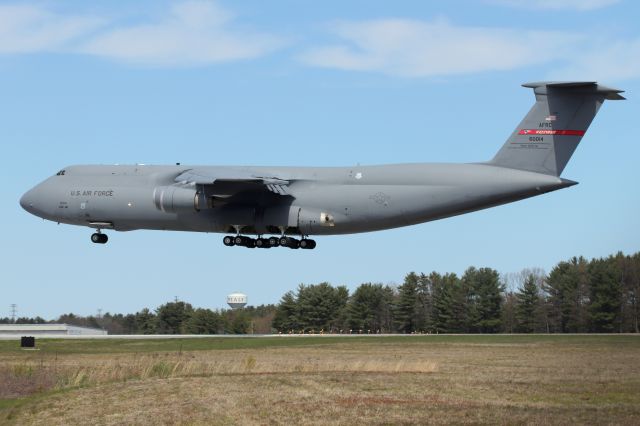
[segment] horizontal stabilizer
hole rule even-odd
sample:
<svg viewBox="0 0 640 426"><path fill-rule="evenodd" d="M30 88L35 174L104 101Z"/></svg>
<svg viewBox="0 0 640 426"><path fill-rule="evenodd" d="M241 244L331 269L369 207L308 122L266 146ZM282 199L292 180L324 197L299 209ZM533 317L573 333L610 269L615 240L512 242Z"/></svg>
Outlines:
<svg viewBox="0 0 640 426"><path fill-rule="evenodd" d="M547 94L546 89L548 88L561 89L566 89L571 93L575 94L586 93L597 93L603 95L604 99L611 100L625 100L625 98L619 94L625 91L601 85L598 85L597 82L533 82L522 84L522 87L533 88L535 94Z"/></svg>

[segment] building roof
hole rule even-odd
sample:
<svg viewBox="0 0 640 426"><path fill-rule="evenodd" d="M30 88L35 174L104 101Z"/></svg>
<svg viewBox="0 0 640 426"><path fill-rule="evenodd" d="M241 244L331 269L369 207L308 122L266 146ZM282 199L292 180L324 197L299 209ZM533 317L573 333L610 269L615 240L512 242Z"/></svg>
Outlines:
<svg viewBox="0 0 640 426"><path fill-rule="evenodd" d="M38 331L42 332L46 331L50 332L75 330L80 331L92 331L98 334L105 334L104 330L97 328L85 327L66 324L0 324L0 333L5 332L19 332Z"/></svg>

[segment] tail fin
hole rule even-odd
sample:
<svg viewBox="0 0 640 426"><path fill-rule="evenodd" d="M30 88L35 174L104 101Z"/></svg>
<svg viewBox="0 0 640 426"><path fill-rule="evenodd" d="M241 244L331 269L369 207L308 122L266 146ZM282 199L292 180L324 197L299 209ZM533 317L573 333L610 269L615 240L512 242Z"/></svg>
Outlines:
<svg viewBox="0 0 640 426"><path fill-rule="evenodd" d="M599 85L595 82L537 82L523 84L524 87L534 88L536 102L517 128L489 164L558 176L560 175L605 99L612 100L621 100L626 99L619 94L623 91Z"/></svg>

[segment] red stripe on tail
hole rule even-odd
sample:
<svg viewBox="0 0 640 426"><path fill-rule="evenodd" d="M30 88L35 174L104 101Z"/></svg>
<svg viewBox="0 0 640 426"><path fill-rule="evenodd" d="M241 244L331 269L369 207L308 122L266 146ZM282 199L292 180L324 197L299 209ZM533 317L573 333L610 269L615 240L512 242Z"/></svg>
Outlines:
<svg viewBox="0 0 640 426"><path fill-rule="evenodd" d="M539 129L523 129L518 132L519 135L553 135L576 136L584 136L585 132L584 130L561 130Z"/></svg>

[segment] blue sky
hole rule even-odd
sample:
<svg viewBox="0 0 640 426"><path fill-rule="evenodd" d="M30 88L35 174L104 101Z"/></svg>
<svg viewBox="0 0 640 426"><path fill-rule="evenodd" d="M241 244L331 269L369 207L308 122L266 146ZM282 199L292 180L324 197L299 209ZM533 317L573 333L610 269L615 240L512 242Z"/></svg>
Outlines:
<svg viewBox="0 0 640 426"><path fill-rule="evenodd" d="M63 313L132 312L179 298L200 307L222 308L228 292L247 292L250 304L277 303L282 294L302 283L328 282L353 289L363 282L400 283L407 271L463 272L469 265L494 267L504 274L530 267L549 268L574 255L599 258L620 250L630 254L640 249L639 149L635 129L639 116L640 60L640 6L631 0L501 0L434 2L412 1L298 1L90 2L78 1L0 2L0 140L3 156L2 175L0 316L9 315L9 304L17 303L19 315L53 318ZM367 234L319 238L316 251L256 250L223 247L220 235L145 231L112 234L106 247L89 243L90 230L47 222L25 213L17 203L23 192L67 165L99 163L301 165L341 165L410 162L468 162L490 160L533 102L533 94L519 84L547 79L594 80L625 90L626 102L606 102L562 175L581 185L517 203L418 226Z"/></svg>

